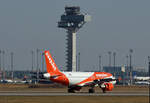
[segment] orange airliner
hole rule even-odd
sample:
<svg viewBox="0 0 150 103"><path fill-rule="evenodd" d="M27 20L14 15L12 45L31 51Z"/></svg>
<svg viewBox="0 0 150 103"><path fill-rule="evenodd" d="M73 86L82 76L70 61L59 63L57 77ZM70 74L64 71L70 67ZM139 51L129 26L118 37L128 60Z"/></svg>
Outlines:
<svg viewBox="0 0 150 103"><path fill-rule="evenodd" d="M90 87L89 92L89 93L93 93L95 92L94 88L95 86L99 86L102 90L104 94L107 91L112 91L112 90L114 86L112 86L116 83L116 79L115 79L112 74L104 72L61 72L57 67L49 51L45 51L45 56L47 71L47 73L43 74L44 78L47 78L54 82L60 83L66 86L68 86L68 92L70 93L74 93L76 91L80 91L81 88L85 86L89 86Z"/></svg>

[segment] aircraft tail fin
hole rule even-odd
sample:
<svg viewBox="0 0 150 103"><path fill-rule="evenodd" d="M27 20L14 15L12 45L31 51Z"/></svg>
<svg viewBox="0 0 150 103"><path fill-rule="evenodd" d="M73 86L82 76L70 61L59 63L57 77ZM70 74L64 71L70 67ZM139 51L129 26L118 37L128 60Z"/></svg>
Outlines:
<svg viewBox="0 0 150 103"><path fill-rule="evenodd" d="M55 63L49 51L45 51L45 58L47 70L47 72L51 74L51 75L55 75L60 73L60 72Z"/></svg>

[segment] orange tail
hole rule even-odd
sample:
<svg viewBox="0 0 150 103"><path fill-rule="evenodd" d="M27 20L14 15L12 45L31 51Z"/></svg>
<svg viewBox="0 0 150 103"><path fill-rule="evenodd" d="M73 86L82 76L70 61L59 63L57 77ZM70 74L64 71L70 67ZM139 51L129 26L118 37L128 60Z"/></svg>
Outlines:
<svg viewBox="0 0 150 103"><path fill-rule="evenodd" d="M51 56L49 51L45 51L45 58L47 70L47 72L51 74L52 75L56 75L60 74L60 72L55 63L52 57L53 56Z"/></svg>

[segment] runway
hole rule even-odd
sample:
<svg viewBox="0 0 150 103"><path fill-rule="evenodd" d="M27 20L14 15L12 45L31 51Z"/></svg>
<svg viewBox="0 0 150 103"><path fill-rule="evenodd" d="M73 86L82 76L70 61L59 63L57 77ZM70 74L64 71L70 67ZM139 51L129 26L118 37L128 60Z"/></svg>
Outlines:
<svg viewBox="0 0 150 103"><path fill-rule="evenodd" d="M149 92L114 92L102 93L98 92L94 93L81 92L75 93L59 92L43 92L39 91L41 92L36 91L35 93L35 91L27 92L19 92L11 91L7 91L3 92L5 91L0 91L0 96L149 96Z"/></svg>

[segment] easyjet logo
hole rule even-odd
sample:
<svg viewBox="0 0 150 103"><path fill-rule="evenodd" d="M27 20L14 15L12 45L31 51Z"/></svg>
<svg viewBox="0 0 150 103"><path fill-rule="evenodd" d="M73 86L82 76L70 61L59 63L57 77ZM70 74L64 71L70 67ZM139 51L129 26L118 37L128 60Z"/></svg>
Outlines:
<svg viewBox="0 0 150 103"><path fill-rule="evenodd" d="M54 69L55 71L56 69L56 67L54 63L50 57L47 51L46 55L48 59L50 64L51 64Z"/></svg>
<svg viewBox="0 0 150 103"><path fill-rule="evenodd" d="M97 77L102 77L107 76L107 74L96 74Z"/></svg>

